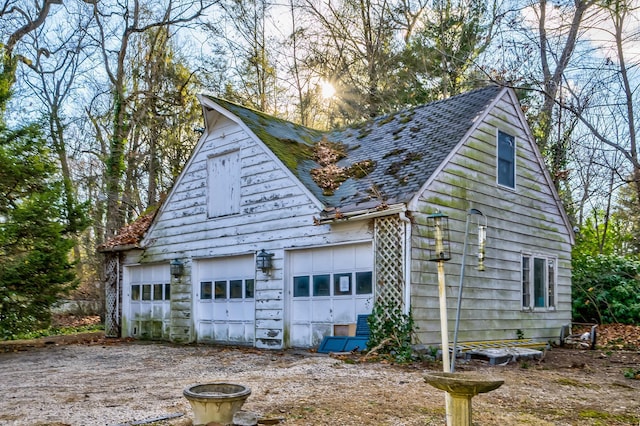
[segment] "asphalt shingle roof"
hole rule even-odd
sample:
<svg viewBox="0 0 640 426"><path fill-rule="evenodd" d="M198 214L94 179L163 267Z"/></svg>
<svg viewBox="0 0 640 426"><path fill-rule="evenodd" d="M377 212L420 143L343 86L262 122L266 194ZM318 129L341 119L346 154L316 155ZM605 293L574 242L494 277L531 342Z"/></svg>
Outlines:
<svg viewBox="0 0 640 426"><path fill-rule="evenodd" d="M409 201L461 140L476 121L501 91L499 86L489 86L439 101L376 118L363 124L329 132L322 132L301 126L215 98L212 100L239 117L283 162L328 209L337 208L342 212L375 208L383 204L395 204ZM322 140L343 146L346 155L333 166L347 168L355 163L373 161L373 166L366 176L350 176L336 188L329 190L321 188L312 177L312 171L322 167L314 158L313 146Z"/></svg>

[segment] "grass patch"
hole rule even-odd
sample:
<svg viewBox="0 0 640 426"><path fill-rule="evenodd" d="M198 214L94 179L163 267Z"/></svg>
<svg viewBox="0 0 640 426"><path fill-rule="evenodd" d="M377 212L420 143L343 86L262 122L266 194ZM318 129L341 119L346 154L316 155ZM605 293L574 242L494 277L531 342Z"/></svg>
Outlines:
<svg viewBox="0 0 640 426"><path fill-rule="evenodd" d="M585 419L602 420L602 423L595 423L597 424L608 425L614 422L622 423L627 424L634 424L640 422L640 417L634 415L626 414L616 414L590 409L580 411L579 418Z"/></svg>
<svg viewBox="0 0 640 426"><path fill-rule="evenodd" d="M51 336L70 335L87 332L91 332L104 330L104 326L101 324L90 324L92 325L56 327L50 327L46 329L38 330L14 335L10 340L25 340Z"/></svg>

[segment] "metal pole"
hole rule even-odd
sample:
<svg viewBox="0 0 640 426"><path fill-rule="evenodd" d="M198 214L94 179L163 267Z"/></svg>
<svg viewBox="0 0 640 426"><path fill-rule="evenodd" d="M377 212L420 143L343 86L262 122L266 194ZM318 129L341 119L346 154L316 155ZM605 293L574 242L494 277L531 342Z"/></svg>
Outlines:
<svg viewBox="0 0 640 426"><path fill-rule="evenodd" d="M437 262L438 264L438 276L439 290L440 312L441 332L442 346L443 368L443 372L450 372L450 370L448 336L448 323L447 314L446 293L444 267L444 261L441 260Z"/></svg>
<svg viewBox="0 0 640 426"><path fill-rule="evenodd" d="M470 218L472 214L476 214L484 216L482 212L472 207L467 213L465 228L463 251L461 263L461 267L457 305L455 325L454 329L453 354L451 361L450 372L455 372L456 351L461 307L461 303L465 270L466 260L468 241L468 237Z"/></svg>
<svg viewBox="0 0 640 426"><path fill-rule="evenodd" d="M437 262L438 266L439 300L440 302L440 315L441 329L442 349L443 373L450 373L449 349L448 340L448 322L447 315L446 292L445 282L444 263L443 259ZM445 402L446 422L447 426L453 426L453 413L452 409L453 401L448 391L445 395Z"/></svg>

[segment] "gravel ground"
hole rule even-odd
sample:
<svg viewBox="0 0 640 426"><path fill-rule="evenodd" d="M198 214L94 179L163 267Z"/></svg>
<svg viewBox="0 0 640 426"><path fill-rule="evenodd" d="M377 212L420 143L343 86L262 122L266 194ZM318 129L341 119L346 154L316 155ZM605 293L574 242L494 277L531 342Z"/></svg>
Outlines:
<svg viewBox="0 0 640 426"><path fill-rule="evenodd" d="M223 381L239 383L252 387L252 393L243 408L265 419L279 419L287 425L442 425L444 421L444 394L425 383L423 377L426 370L438 371L438 365L419 365L400 367L382 363L360 363L302 351L261 351L253 349L210 346L176 346L167 344L102 340L91 344L51 344L40 347L19 346L0 354L0 425L123 425L176 414L184 415L150 424L190 426L192 411L181 391L190 384ZM511 364L504 367L489 366L481 362L460 365L460 370L470 370L488 377L505 379L505 384L497 390L473 398L474 425L639 425L640 421L640 380L625 379L623 371L633 366L640 368L640 354L636 352L608 354L591 351L551 350L542 362Z"/></svg>

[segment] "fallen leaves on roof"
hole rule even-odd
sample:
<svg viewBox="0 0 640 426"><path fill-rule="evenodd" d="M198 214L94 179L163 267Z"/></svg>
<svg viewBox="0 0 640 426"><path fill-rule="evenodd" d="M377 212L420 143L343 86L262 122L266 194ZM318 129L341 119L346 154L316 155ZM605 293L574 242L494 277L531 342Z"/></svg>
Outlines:
<svg viewBox="0 0 640 426"><path fill-rule="evenodd" d="M155 215L155 211L140 216L132 223L121 228L115 236L99 246L98 247L99 251L112 249L123 246L137 246L148 229Z"/></svg>

